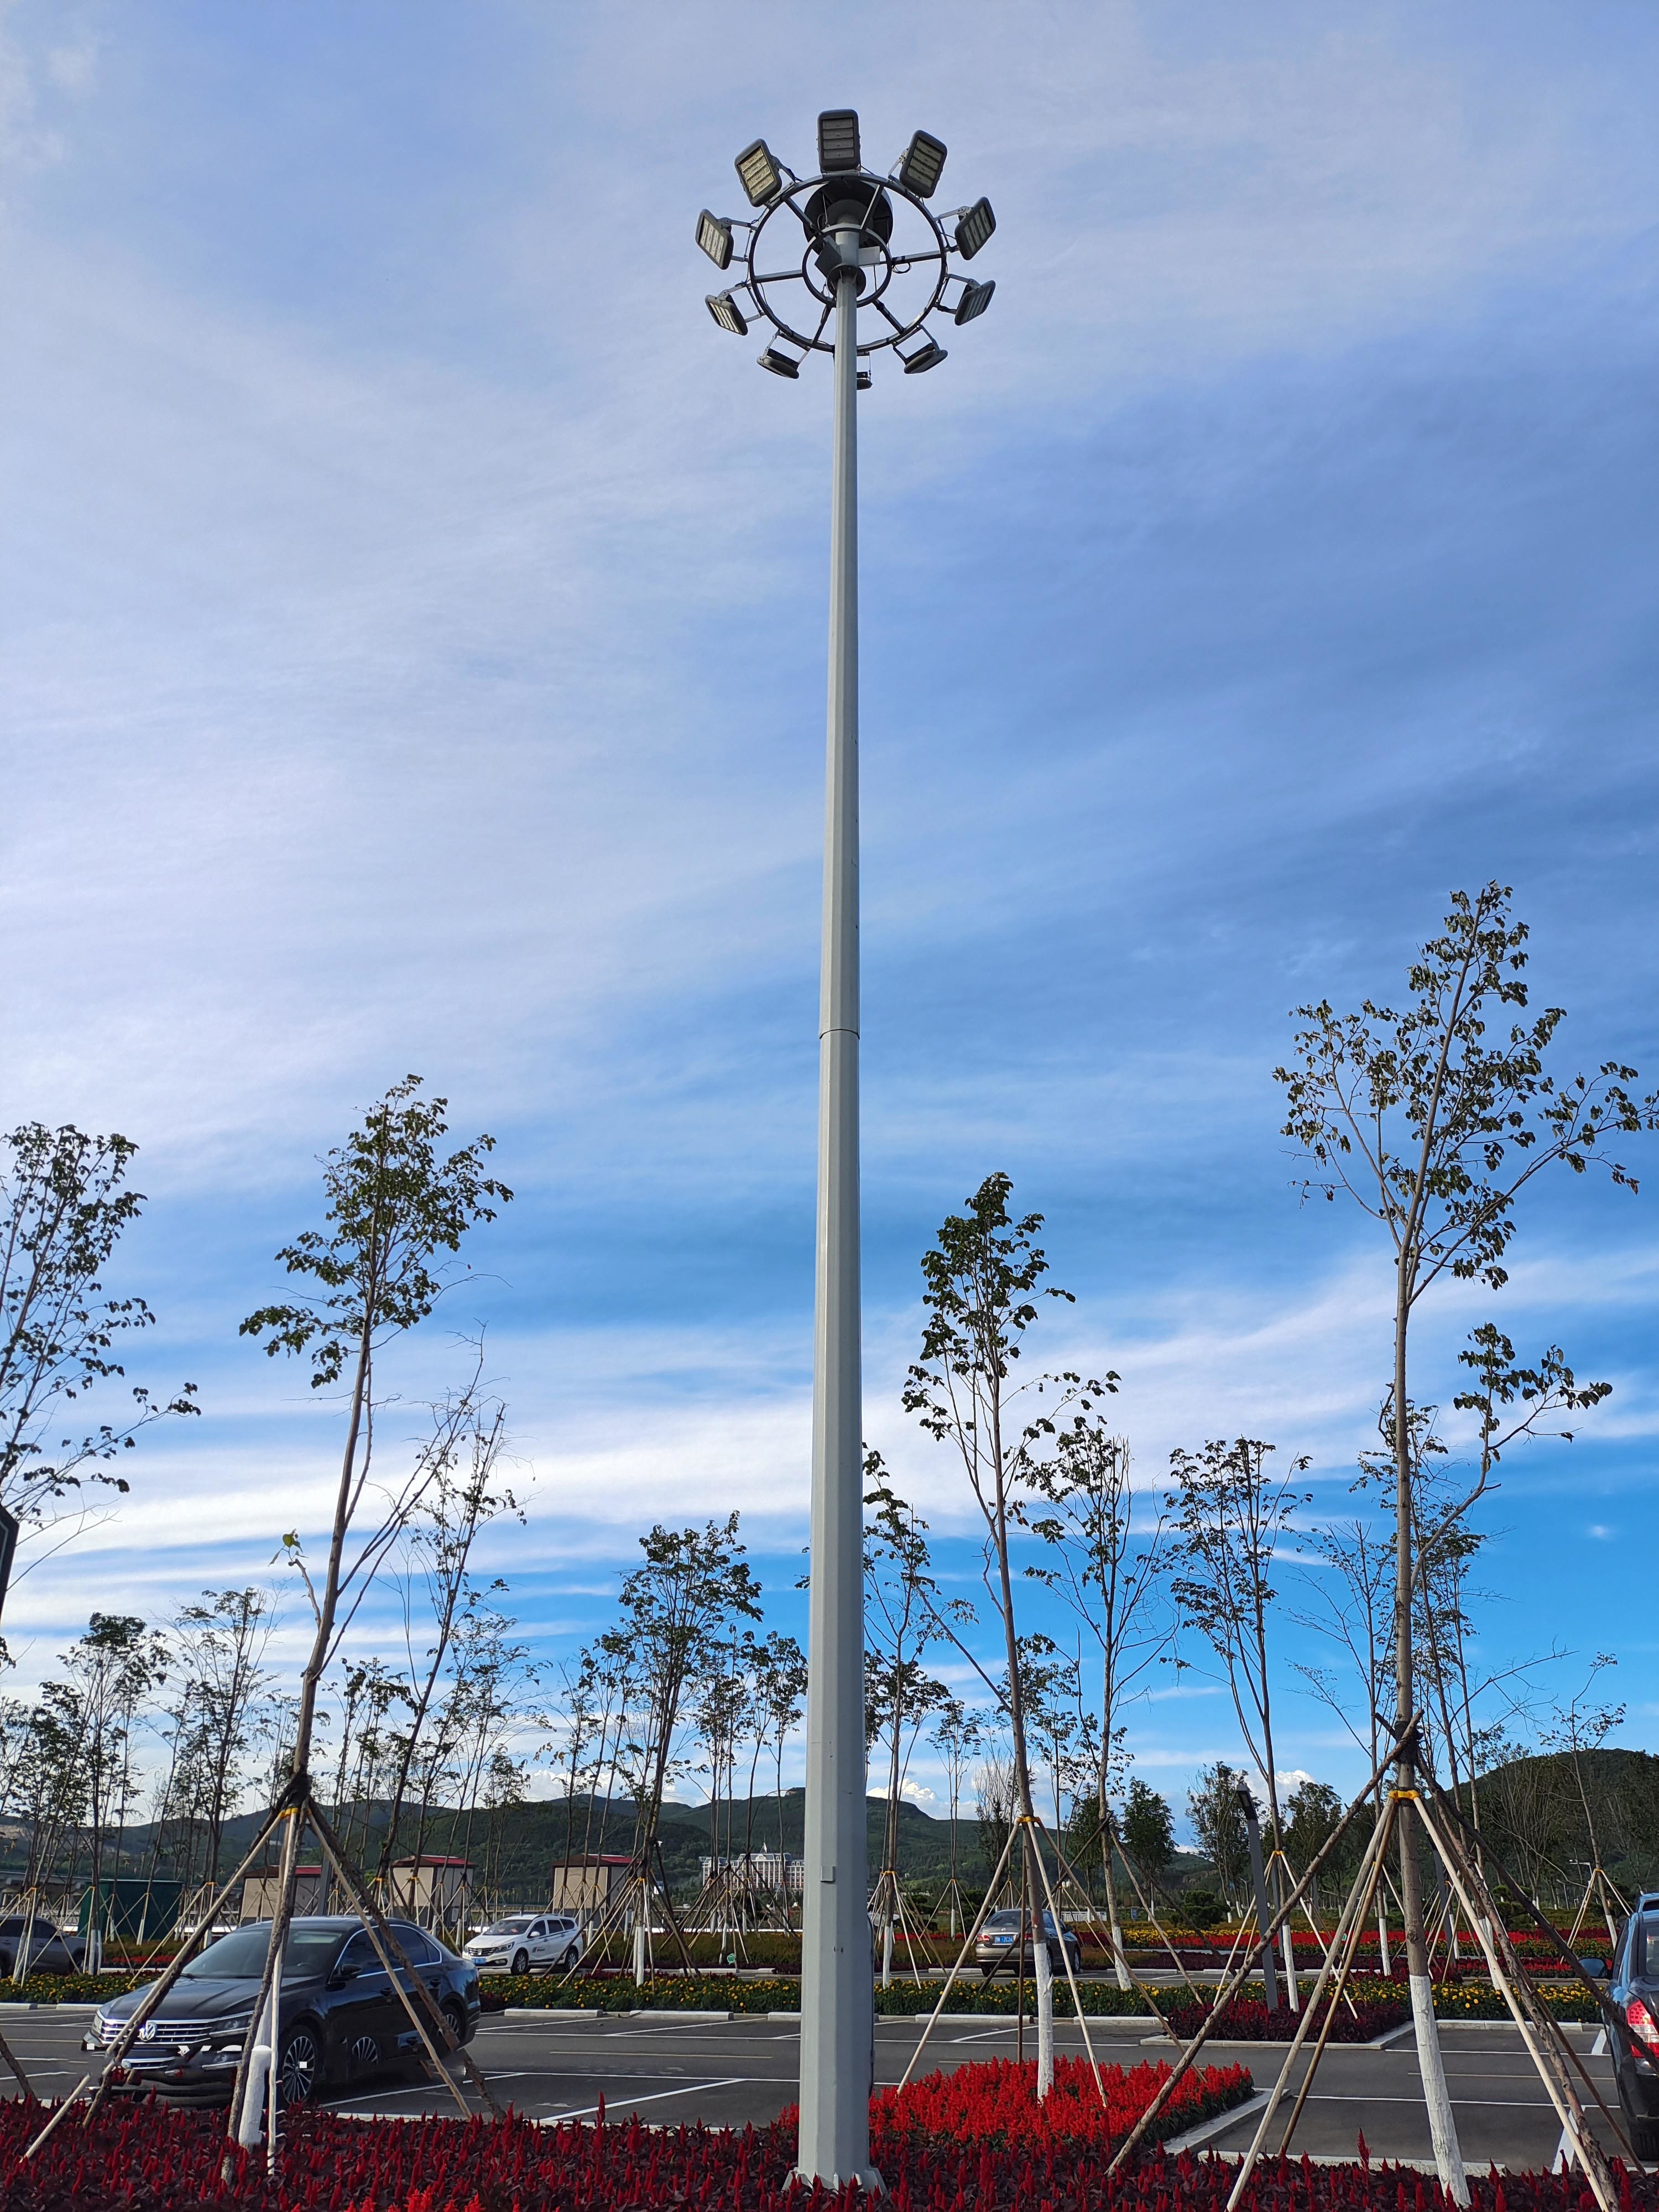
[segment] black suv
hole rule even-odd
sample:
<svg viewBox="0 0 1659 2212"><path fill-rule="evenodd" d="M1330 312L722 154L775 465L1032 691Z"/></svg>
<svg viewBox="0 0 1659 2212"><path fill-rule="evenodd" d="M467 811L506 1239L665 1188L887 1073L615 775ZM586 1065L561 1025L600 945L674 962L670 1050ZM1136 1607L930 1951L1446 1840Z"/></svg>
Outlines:
<svg viewBox="0 0 1659 2212"><path fill-rule="evenodd" d="M420 2038L358 1917L303 1917L291 1922L285 1953L278 2018L280 2094L285 2106L306 2102L325 2087L340 2086L383 2068L419 2061ZM126 2056L122 2085L187 2105L223 2104L229 2097L270 1941L269 1920L246 1924L209 1946L187 1965ZM471 2040L479 2014L477 1970L428 1933L407 1923L392 1922L398 1942L459 2041ZM111 2047L143 1996L139 1990L107 2002L96 2013L84 2048L92 2051Z"/></svg>
<svg viewBox="0 0 1659 2212"><path fill-rule="evenodd" d="M1643 1895L1626 1926L1611 1965L1610 1992L1618 2016L1614 2055L1619 2094L1636 2156L1645 2161L1659 2158L1659 1894Z"/></svg>

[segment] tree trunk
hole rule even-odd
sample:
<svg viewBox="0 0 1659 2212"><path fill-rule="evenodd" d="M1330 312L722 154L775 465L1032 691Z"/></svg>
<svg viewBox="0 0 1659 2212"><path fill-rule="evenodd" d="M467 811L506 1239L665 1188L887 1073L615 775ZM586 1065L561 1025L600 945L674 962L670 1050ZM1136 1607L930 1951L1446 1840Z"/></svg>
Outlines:
<svg viewBox="0 0 1659 2212"><path fill-rule="evenodd" d="M1024 1717L1011 1577L1000 1409L993 1399L991 1444L995 1467L995 1534L1009 1682L1010 1711L1019 1815L1026 1829L1026 1893L1042 1893L1032 1860L1036 1849L1036 1820L1026 1747ZM1052 1979L1040 1913L1033 1929L1034 1957L1042 1959L1036 1976L1037 2084L1039 2099L1046 2098L1053 2081L1054 2027Z"/></svg>
<svg viewBox="0 0 1659 2212"><path fill-rule="evenodd" d="M1414 1253L1408 1229L1399 1252L1395 1342L1394 1420L1396 1468L1395 1721L1402 1742L1396 1766L1401 1885L1404 1941L1419 2071L1439 2180L1456 2205L1468 2206L1469 2192L1445 2078L1423 1926L1419 1876L1412 1825L1417 1778L1409 1733L1414 1713L1412 1636L1413 1565L1412 1435L1407 1389L1407 1346Z"/></svg>

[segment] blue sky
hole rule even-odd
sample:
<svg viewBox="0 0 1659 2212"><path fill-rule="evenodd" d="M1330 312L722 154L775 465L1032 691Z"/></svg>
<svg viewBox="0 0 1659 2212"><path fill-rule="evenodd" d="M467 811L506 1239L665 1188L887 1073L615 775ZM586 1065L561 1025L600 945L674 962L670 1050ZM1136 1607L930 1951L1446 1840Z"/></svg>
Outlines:
<svg viewBox="0 0 1659 2212"><path fill-rule="evenodd" d="M1659 27L1644 6L849 6L833 66L812 18L777 6L155 7L16 0L0 20L6 470L3 1113L122 1129L139 1141L149 1210L122 1273L159 1310L144 1373L200 1383L204 1419L146 1443L119 1514L18 1584L6 1624L26 1683L94 1606L151 1608L265 1571L280 1530L325 1515L333 1417L234 1334L277 1279L269 1255L315 1212L315 1158L405 1069L449 1095L459 1133L489 1128L517 1198L406 1373L417 1397L459 1365L449 1334L486 1322L532 1521L501 1553L524 1623L550 1656L592 1629L641 1527L740 1508L764 1582L793 1582L805 1510L829 392L768 378L705 315L696 210L736 204L731 156L758 132L802 165L819 107L855 104L876 151L924 124L951 144L947 196L992 195L996 301L927 379L880 376L862 404L867 1425L965 1573L965 1498L896 1404L918 1325L916 1259L942 1215L1004 1166L1078 1303L1048 1327L1054 1359L1121 1371L1121 1421L1151 1482L1173 1445L1245 1429L1311 1455L1322 1499L1338 1508L1387 1372L1389 1271L1361 1223L1297 1205L1271 1078L1298 1000L1388 994L1453 886L1501 877L1534 929L1536 997L1569 1008L1562 1059L1655 1066L1655 362L1659 168L1650 112ZM1500 1318L1523 1346L1555 1340L1616 1393L1577 1442L1516 1458L1491 1521L1489 1650L1615 1649L1633 1743L1659 1718L1651 1626L1607 1601L1619 1559L1651 1523L1659 1241L1652 1199L1576 1186L1532 1203ZM1189 1677L1131 1731L1146 1771L1178 1795L1195 1759L1237 1753L1219 1700ZM1286 1692L1284 1765L1352 1780L1328 1715ZM1486 1294L1448 1297L1425 1333L1425 1395L1443 1395Z"/></svg>

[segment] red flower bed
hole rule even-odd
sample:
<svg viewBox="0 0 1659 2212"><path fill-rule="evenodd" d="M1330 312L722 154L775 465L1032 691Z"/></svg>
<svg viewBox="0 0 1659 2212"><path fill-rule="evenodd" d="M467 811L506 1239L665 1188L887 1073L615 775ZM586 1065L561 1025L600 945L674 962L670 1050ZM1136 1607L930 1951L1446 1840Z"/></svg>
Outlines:
<svg viewBox="0 0 1659 2212"><path fill-rule="evenodd" d="M657 2131L637 2124L422 2121L357 2123L325 2112L301 2116L284 2147L281 2176L272 2187L260 2163L234 2153L232 2180L222 2184L223 2125L211 2116L133 2106L100 2117L90 2130L68 2120L32 2168L19 2166L19 2153L44 2116L41 2108L10 2100L0 2106L0 2207L6 2212L827 2212L838 2200L787 2184L796 2145L790 2128ZM1012 2148L890 2137L886 2171L891 2212L1223 2212L1236 2169L1230 2160L1153 2152L1109 2184L1103 2158L1063 2141ZM1252 2179L1244 2212L1446 2212L1432 2179L1364 2160L1338 2167L1265 2160ZM1470 2176L1474 2212L1595 2212L1582 2175ZM1622 2212L1659 2212L1659 2185L1653 2177L1620 2172Z"/></svg>
<svg viewBox="0 0 1659 2212"><path fill-rule="evenodd" d="M969 2064L878 2093L872 2104L872 2130L878 2163L895 2148L908 2157L919 2140L1016 2146L1066 2143L1105 2150L1127 2133L1171 2070L1166 2063L1142 2063L1128 2072L1117 2064L1101 2067L1104 2106L1086 2057L1056 2059L1053 2093L1040 2104L1036 2096L1036 2063L1000 2060ZM1236 2066L1195 2069L1184 2079L1157 2118L1157 2140L1175 2136L1249 2096L1253 2082L1246 2068Z"/></svg>
<svg viewBox="0 0 1659 2212"><path fill-rule="evenodd" d="M1262 2000L1240 1996L1229 2003L1216 2033L1224 2039L1288 2042L1296 2034L1302 2015L1282 2002L1270 2013ZM1328 2040L1340 2043L1364 2043L1402 2024L1411 2017L1408 2001L1388 1996L1355 1996L1352 2012L1346 2003L1339 2004ZM1184 1998L1164 2008L1173 2034L1184 2040L1195 2034L1212 2008L1204 2001ZM1310 2033L1317 2036L1317 2025Z"/></svg>

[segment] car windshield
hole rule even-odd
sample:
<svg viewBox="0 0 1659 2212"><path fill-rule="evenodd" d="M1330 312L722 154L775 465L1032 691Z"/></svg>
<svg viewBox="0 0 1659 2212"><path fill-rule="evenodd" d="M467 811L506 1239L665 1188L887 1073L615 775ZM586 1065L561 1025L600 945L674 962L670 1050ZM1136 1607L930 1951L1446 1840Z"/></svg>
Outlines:
<svg viewBox="0 0 1659 2212"><path fill-rule="evenodd" d="M999 1911L991 1915L986 1923L988 1927L1001 1929L1006 1928L1011 1929L1018 1926L1022 1915L1016 1910Z"/></svg>
<svg viewBox="0 0 1659 2212"><path fill-rule="evenodd" d="M270 1923L257 1923L241 1928L214 1942L182 1970L184 1978L214 1979L257 1979L263 1970L270 1942ZM325 1972L349 1931L337 1928L309 1929L299 1925L289 1929L284 1963L284 1980L306 1978Z"/></svg>
<svg viewBox="0 0 1659 2212"><path fill-rule="evenodd" d="M507 1918L492 1924L483 1932L487 1936L520 1934L532 1924L533 1916L526 1915Z"/></svg>

